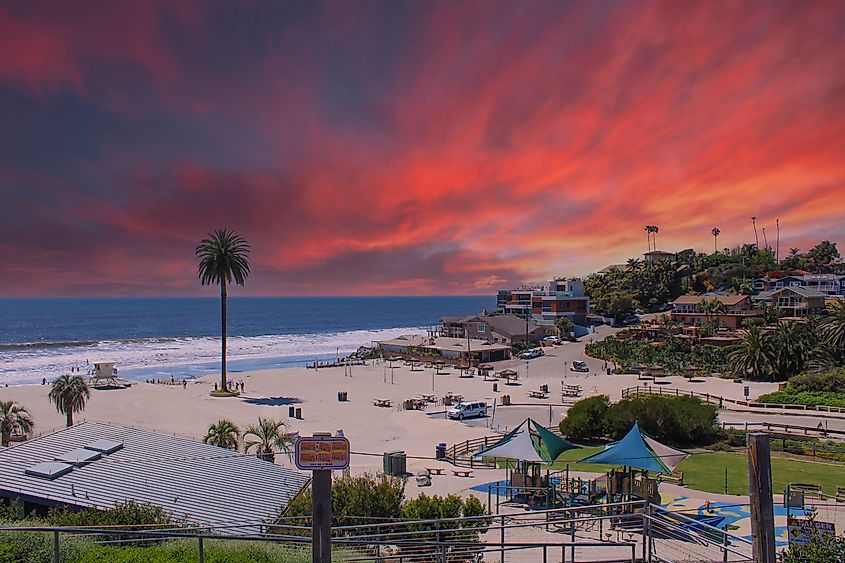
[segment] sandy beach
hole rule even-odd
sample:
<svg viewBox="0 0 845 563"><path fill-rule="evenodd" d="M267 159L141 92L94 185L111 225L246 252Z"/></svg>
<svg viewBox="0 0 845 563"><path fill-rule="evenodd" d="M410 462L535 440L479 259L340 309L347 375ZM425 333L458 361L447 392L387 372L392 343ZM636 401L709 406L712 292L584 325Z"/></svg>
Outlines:
<svg viewBox="0 0 845 563"><path fill-rule="evenodd" d="M568 408L560 402L560 381L583 386L583 397L603 393L618 401L623 389L639 384L636 375L605 375L602 361L583 356L584 343L591 338L601 338L613 329L601 326L596 334L576 342L548 348L545 356L530 361L514 360L496 363L496 370L511 368L519 373L518 385L497 382L498 391L493 390L494 383L479 376L460 378L458 370L450 369L448 375L436 375L430 367L417 372L397 361L391 375L387 362L370 362L365 366L353 366L351 377L345 375L342 367L317 369L293 368L231 373L230 378L245 382L245 392L237 398L213 398L208 395L218 378L211 376L182 385L135 383L129 389L93 390L85 411L77 418L142 428L201 440L210 424L227 417L243 429L261 417L284 420L292 431L305 435L320 431L334 433L339 429L349 438L353 451L376 455L356 455L351 463L354 471L381 469L383 451L405 450L409 456L433 457L437 442L452 443L507 430L529 416L544 424L557 424ZM441 399L447 392L464 395L465 400L483 400L497 407L491 417L463 422L444 419L444 406L430 405L423 411L400 410L404 400L430 393ZM64 419L47 399L48 386L34 385L0 389L0 397L23 403L36 420L36 435L64 426ZM688 389L741 399L744 387L729 380L706 379L704 383L691 383L680 377L667 377L663 389ZM725 416L732 421L772 419L763 414L730 412ZM777 384L749 383L752 397L774 390ZM551 398L544 400L529 397L529 392L548 384ZM568 370L574 360L587 361L591 373L577 373ZM291 419L288 415L290 405L302 410L302 420ZM392 400L391 408L373 406L376 398ZM501 407L501 397L506 393L517 406ZM348 402L337 401L338 391L348 392ZM831 428L845 423L833 418ZM409 459L409 471L416 464ZM280 464L288 460L280 455Z"/></svg>

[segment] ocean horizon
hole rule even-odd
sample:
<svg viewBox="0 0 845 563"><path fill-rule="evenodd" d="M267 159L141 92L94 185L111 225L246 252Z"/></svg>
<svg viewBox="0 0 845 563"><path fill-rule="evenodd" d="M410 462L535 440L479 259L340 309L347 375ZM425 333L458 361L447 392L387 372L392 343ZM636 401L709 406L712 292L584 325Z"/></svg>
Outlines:
<svg viewBox="0 0 845 563"><path fill-rule="evenodd" d="M135 380L198 377L220 372L220 297L10 297L0 300L0 385L36 384L96 361L116 361L121 377ZM227 366L232 373L258 369L302 366L316 359L322 361L345 355L373 342L407 333L423 333L443 315L465 315L495 309L495 296L271 297L228 297Z"/></svg>

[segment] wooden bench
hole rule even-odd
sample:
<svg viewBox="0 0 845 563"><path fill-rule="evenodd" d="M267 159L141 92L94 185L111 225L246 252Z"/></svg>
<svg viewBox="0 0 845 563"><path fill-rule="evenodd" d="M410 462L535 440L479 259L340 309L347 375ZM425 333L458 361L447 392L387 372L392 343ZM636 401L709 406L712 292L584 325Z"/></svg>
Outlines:
<svg viewBox="0 0 845 563"><path fill-rule="evenodd" d="M374 399L373 404L377 407L390 407L392 406L392 402L391 400L379 399Z"/></svg>
<svg viewBox="0 0 845 563"><path fill-rule="evenodd" d="M822 498L823 496L822 490L820 485L816 484L798 483L792 483L790 486L791 489L800 490L804 492L805 497L809 497Z"/></svg>
<svg viewBox="0 0 845 563"><path fill-rule="evenodd" d="M442 468L428 468L427 466L426 470L430 473L434 475L443 475L445 470Z"/></svg>
<svg viewBox="0 0 845 563"><path fill-rule="evenodd" d="M535 391L531 390L530 392L529 390L529 396L533 398L546 399L548 398L548 394L544 392L540 391Z"/></svg>
<svg viewBox="0 0 845 563"><path fill-rule="evenodd" d="M468 478L472 477L472 470L453 470L453 474L458 477L464 477Z"/></svg>

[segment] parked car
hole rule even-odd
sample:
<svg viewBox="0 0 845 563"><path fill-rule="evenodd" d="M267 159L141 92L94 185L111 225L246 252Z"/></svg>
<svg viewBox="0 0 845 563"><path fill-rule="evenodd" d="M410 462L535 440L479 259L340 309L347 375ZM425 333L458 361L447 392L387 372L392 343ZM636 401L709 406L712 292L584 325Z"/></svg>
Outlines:
<svg viewBox="0 0 845 563"><path fill-rule="evenodd" d="M658 308L656 312L665 312L672 311L673 309L673 305L669 303L666 303Z"/></svg>
<svg viewBox="0 0 845 563"><path fill-rule="evenodd" d="M521 353L519 357L522 359L533 359L539 357L544 356L544 351L540 348L534 348L525 351Z"/></svg>
<svg viewBox="0 0 845 563"><path fill-rule="evenodd" d="M542 342L544 342L559 345L563 344L563 341L559 338L555 336L548 336L544 338L543 337Z"/></svg>
<svg viewBox="0 0 845 563"><path fill-rule="evenodd" d="M641 321L639 317L635 315L631 315L623 320L622 324L625 326L629 326L637 324Z"/></svg>
<svg viewBox="0 0 845 563"><path fill-rule="evenodd" d="M590 372L589 368L586 362L580 361L574 361L570 367L570 371L583 372Z"/></svg>
<svg viewBox="0 0 845 563"><path fill-rule="evenodd" d="M487 406L485 402L476 402L462 402L448 410L447 413L448 418L462 420L473 417L487 417Z"/></svg>

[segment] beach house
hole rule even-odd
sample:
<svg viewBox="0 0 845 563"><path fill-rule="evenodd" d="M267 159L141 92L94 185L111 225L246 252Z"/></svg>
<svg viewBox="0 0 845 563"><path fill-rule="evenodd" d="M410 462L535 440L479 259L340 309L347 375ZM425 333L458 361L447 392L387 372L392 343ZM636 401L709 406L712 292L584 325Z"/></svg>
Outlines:
<svg viewBox="0 0 845 563"><path fill-rule="evenodd" d="M587 317L590 313L590 299L585 293L584 281L578 279L554 279L543 285L506 290L500 290L497 294L497 310L503 313L529 317L539 324L554 325L555 320L560 317L567 317L575 324L585 326Z"/></svg>
<svg viewBox="0 0 845 563"><path fill-rule="evenodd" d="M673 308L670 315L671 320L688 325L701 325L707 323L711 323L730 329L736 329L740 327L744 319L763 316L763 310L755 309L749 296L745 295L715 294L707 294L703 295L682 295L671 303ZM706 310L703 301L715 301L721 303L721 310L715 312Z"/></svg>
<svg viewBox="0 0 845 563"><path fill-rule="evenodd" d="M779 308L785 316L802 317L819 315L824 312L826 305L826 295L815 289L803 287L785 287L774 291L762 292L754 297L754 301L762 305L773 305Z"/></svg>
<svg viewBox="0 0 845 563"><path fill-rule="evenodd" d="M262 523L271 522L279 512L309 481L308 475L247 455L175 436L89 421L45 435L0 451L0 497L19 500L24 511L41 513L54 506L82 509L90 508L107 509L127 500L159 506L172 515L195 524L210 526L246 524L242 527L227 528L226 532L245 534L260 532Z"/></svg>

